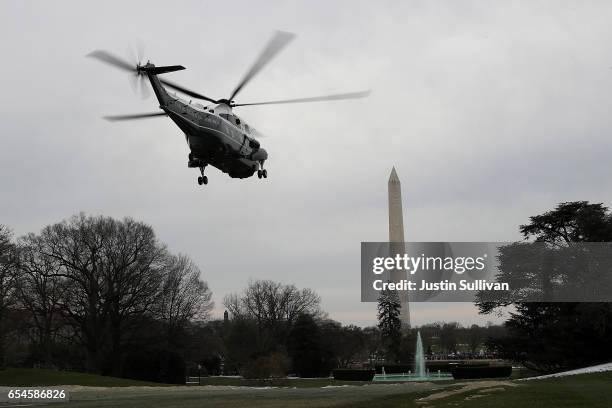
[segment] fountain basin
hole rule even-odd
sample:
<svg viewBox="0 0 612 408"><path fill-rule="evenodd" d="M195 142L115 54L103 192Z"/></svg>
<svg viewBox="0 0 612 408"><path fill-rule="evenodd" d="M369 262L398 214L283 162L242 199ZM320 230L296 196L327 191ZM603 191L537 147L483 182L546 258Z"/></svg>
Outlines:
<svg viewBox="0 0 612 408"><path fill-rule="evenodd" d="M405 382L428 381L435 381L452 380L453 378L452 374L448 373L436 373L432 374L423 376L419 376L415 374L376 374L372 381L379 382Z"/></svg>

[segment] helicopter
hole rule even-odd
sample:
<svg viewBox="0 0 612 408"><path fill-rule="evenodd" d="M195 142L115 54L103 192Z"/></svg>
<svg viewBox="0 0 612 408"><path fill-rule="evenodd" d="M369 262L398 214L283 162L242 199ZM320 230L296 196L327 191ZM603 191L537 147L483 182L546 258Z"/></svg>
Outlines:
<svg viewBox="0 0 612 408"><path fill-rule="evenodd" d="M104 50L96 50L86 55L132 74L134 85L145 91L147 78L159 103L160 112L124 115L105 116L106 120L115 121L134 120L167 116L183 131L190 151L188 155L188 168L199 168L198 185L208 184L208 177L204 174L206 166L210 165L234 178L248 178L257 173L258 179L267 178L268 172L263 166L269 155L256 138L262 135L233 112L234 108L244 106L298 103L362 98L368 95L369 91L347 93L303 98L247 103L236 103L234 99L239 93L259 72L268 63L296 36L292 33L277 31L267 44L227 99L215 99L193 91L176 83L157 77L159 75L186 69L183 65L156 66L149 61L145 64L140 63L141 58L138 54L136 63L131 63ZM166 88L179 92L192 98L211 103L207 105L185 100L173 93L169 93Z"/></svg>

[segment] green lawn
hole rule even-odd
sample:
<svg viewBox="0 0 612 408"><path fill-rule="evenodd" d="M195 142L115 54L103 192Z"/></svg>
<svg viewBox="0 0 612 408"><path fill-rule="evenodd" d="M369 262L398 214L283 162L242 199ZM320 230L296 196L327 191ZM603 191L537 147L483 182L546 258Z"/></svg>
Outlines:
<svg viewBox="0 0 612 408"><path fill-rule="evenodd" d="M299 378L291 379L247 379L227 377L201 377L200 385L220 385L237 386L260 387L285 387L308 388L314 388L328 386L351 385L361 385L370 384L370 382L360 381L337 381L332 378L321 378L303 379ZM197 377L191 377L190 381L197 381Z"/></svg>
<svg viewBox="0 0 612 408"><path fill-rule="evenodd" d="M536 380L524 382L516 382L522 386L505 389L505 391L493 392L487 396L466 400L466 396L473 397L475 393L450 398L441 403L430 405L437 407L495 408L521 408L527 406L537 408L571 408L575 407L604 408L612 407L612 372L605 372L572 376L542 380Z"/></svg>
<svg viewBox="0 0 612 408"><path fill-rule="evenodd" d="M117 378L43 370L21 370L11 369L0 373L0 385L49 385L72 384L102 386L119 388L81 389L71 391L71 402L65 405L73 408L130 407L136 408L165 407L195 408L200 407L216 407L221 408L238 406L261 407L354 407L358 408L399 407L410 408L418 406L432 408L512 408L533 407L537 408L612 407L612 373L598 373L543 380L490 382L470 381L435 383L421 383L389 384L373 383L365 384L357 382L343 383L327 379L272 380L264 381L209 377L202 380L208 387L188 386L145 388L120 388L131 385L160 385ZM417 399L440 393L450 393L442 398L433 399L425 403ZM473 385L485 388L452 394L457 390Z"/></svg>
<svg viewBox="0 0 612 408"><path fill-rule="evenodd" d="M89 374L74 372L52 370L40 369L8 368L4 370L0 370L0 386L41 386L64 385L101 386L102 387L119 387L144 385L153 386L163 386L166 384L153 383L127 379Z"/></svg>

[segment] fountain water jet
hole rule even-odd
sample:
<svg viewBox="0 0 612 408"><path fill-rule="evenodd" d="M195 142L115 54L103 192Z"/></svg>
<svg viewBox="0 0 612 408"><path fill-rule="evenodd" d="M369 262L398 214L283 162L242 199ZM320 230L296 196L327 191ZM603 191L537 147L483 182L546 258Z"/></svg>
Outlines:
<svg viewBox="0 0 612 408"><path fill-rule="evenodd" d="M387 374L384 366L382 367L381 374L375 374L373 381L429 381L442 380L452 378L451 373L443 373L439 370L437 370L437 376L430 372L426 368L422 339L419 331L417 331L417 337L414 364L414 373L410 370L408 371L408 375L404 374L397 374L391 373Z"/></svg>
<svg viewBox="0 0 612 408"><path fill-rule="evenodd" d="M416 350L415 355L415 373L418 378L426 378L425 365L425 360L422 341L420 331L418 331L417 334Z"/></svg>

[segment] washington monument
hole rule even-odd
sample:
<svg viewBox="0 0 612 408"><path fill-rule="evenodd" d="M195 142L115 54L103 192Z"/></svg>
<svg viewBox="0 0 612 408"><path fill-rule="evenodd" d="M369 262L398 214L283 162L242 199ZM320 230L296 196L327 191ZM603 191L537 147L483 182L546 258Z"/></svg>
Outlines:
<svg viewBox="0 0 612 408"><path fill-rule="evenodd" d="M389 243L402 244L396 249L403 252L404 242L404 229L401 190L401 184L394 166L389 177L388 186L389 218ZM410 327L410 320L409 299L406 291L398 291L401 304L400 317L403 327ZM391 277L391 281L398 282L403 279L407 279L406 271L401 271L393 270ZM391 244L391 249L395 246Z"/></svg>

